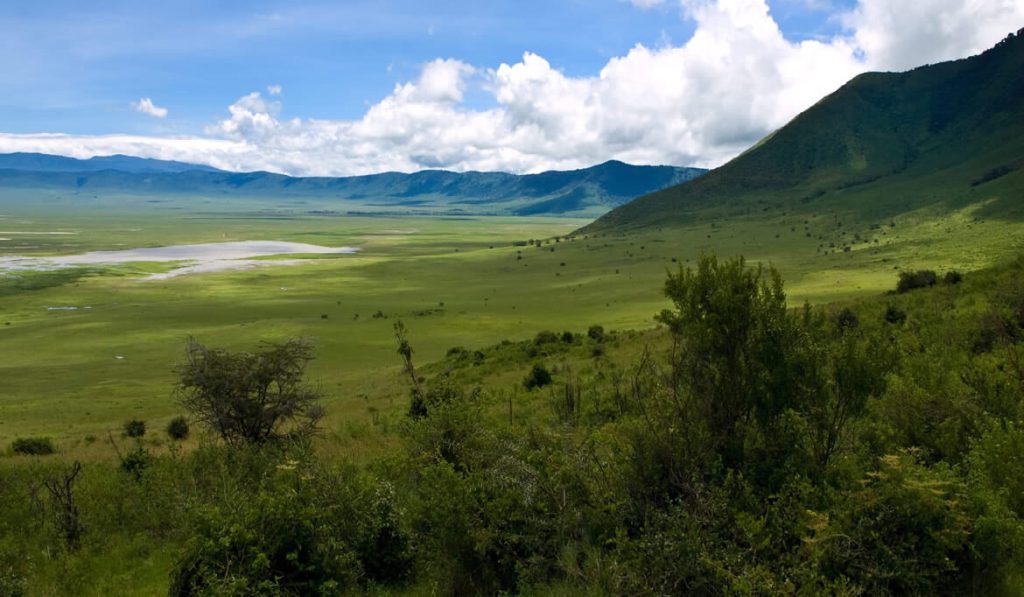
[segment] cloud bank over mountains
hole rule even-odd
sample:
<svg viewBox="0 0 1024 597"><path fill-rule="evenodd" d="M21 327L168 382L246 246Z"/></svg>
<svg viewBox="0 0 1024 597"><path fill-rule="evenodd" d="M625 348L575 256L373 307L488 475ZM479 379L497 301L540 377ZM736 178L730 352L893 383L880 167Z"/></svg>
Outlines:
<svg viewBox="0 0 1024 597"><path fill-rule="evenodd" d="M1024 3L1020 0L925 0L918 2L860 0L851 11L835 14L845 32L829 39L794 41L786 39L764 0L631 0L639 9L677 11L697 24L694 34L684 44L659 47L634 46L626 55L611 58L596 76L568 76L541 56L528 51L515 64L475 65L456 59L437 59L424 64L418 78L399 85L356 120L282 118L285 96L277 85L242 96L198 137L176 138L118 135L0 134L0 152L33 151L83 157L118 153L207 164L228 170L266 170L297 175L347 175L432 168L525 172L584 167L613 158L632 163L716 166L726 161L856 75L867 70L896 70L971 55L987 48L1024 23ZM164 119L168 112L145 97L132 105L137 111ZM469 90L482 93L485 103L466 101Z"/></svg>

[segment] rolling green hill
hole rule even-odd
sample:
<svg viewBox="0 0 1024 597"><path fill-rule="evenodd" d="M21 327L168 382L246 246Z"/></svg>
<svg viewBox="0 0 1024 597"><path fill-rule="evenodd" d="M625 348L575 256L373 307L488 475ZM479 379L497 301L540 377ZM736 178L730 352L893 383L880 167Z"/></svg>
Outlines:
<svg viewBox="0 0 1024 597"><path fill-rule="evenodd" d="M0 188L105 196L118 195L148 196L183 195L210 197L305 201L314 205L314 209L368 213L399 211L414 214L560 215L595 217L637 196L689 180L703 173L703 169L666 166L636 166L614 161L575 171L552 171L524 176L498 172L455 172L432 170L408 174L395 172L353 177L294 177L265 172L233 173L185 164L116 156L81 160L36 154L0 154Z"/></svg>
<svg viewBox="0 0 1024 597"><path fill-rule="evenodd" d="M711 217L750 214L754 210L805 213L839 211L863 222L876 222L925 207L952 210L976 205L979 217L1024 218L1024 29L984 53L971 58L921 67L904 73L866 73L858 76L738 157L696 180L644 196L611 212L583 230L587 232L634 229L697 222Z"/></svg>

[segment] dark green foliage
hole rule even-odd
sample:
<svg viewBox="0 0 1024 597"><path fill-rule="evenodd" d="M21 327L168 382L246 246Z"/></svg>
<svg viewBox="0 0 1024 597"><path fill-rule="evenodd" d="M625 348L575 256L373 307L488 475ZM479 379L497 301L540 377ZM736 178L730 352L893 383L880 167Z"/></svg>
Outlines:
<svg viewBox="0 0 1024 597"><path fill-rule="evenodd" d="M890 324L900 324L906 321L907 315L905 311L893 305L888 305L884 314L885 321Z"/></svg>
<svg viewBox="0 0 1024 597"><path fill-rule="evenodd" d="M28 438L19 438L13 441L11 445L11 449L15 454L30 455L36 456L53 454L55 450L51 439L43 437L32 437Z"/></svg>
<svg viewBox="0 0 1024 597"><path fill-rule="evenodd" d="M836 326L841 333L849 330L856 329L859 325L859 319L856 313L851 308L845 307L836 315Z"/></svg>
<svg viewBox="0 0 1024 597"><path fill-rule="evenodd" d="M286 457L282 462L267 453L263 476L249 495L238 495L236 500L200 506L194 513L193 534L172 575L170 595L335 595L353 591L366 582L397 582L406 578L410 570L407 541L395 521L394 497L388 486L346 468L337 472L326 471L314 462Z"/></svg>
<svg viewBox="0 0 1024 597"><path fill-rule="evenodd" d="M26 591L26 582L24 577L15 569L14 565L6 563L0 563L0 595L7 597L22 597Z"/></svg>
<svg viewBox="0 0 1024 597"><path fill-rule="evenodd" d="M166 431L169 438L173 440L180 441L187 439L190 433L190 427L187 419L183 416L179 416L172 419L168 424Z"/></svg>
<svg viewBox="0 0 1024 597"><path fill-rule="evenodd" d="M140 445L133 450L127 453L121 460L121 467L124 472L128 474L137 481L141 480L146 468L152 463L152 457L148 450Z"/></svg>
<svg viewBox="0 0 1024 597"><path fill-rule="evenodd" d="M932 270L918 270L916 271L906 271L900 272L896 290L899 293L904 293L914 289L931 287L937 283L937 274Z"/></svg>
<svg viewBox="0 0 1024 597"><path fill-rule="evenodd" d="M959 271L955 270L950 270L944 275L943 279L943 283L947 285L952 285L961 283L963 279L963 275Z"/></svg>
<svg viewBox="0 0 1024 597"><path fill-rule="evenodd" d="M547 344L557 343L560 339L558 334L549 330L545 330L537 333L534 339L534 344L537 346L541 346Z"/></svg>
<svg viewBox="0 0 1024 597"><path fill-rule="evenodd" d="M146 432L146 426L144 421L140 420L131 420L124 423L123 428L123 433L126 437L135 438L140 438L144 436Z"/></svg>
<svg viewBox="0 0 1024 597"><path fill-rule="evenodd" d="M268 344L264 350L253 353L208 348L192 338L186 348L186 360L179 368L178 394L180 403L199 421L228 444L244 443L261 444L282 439L288 436L308 437L315 431L317 422L323 415L318 392L306 384L303 378L306 366L313 358L311 345L304 340L292 339L280 344Z"/></svg>
<svg viewBox="0 0 1024 597"><path fill-rule="evenodd" d="M576 336L570 331L566 331L561 334L561 339L563 343L572 344L575 340Z"/></svg>
<svg viewBox="0 0 1024 597"><path fill-rule="evenodd" d="M588 329L587 334L590 339L596 342L600 342L604 340L605 332L603 326L599 325L591 325Z"/></svg>
<svg viewBox="0 0 1024 597"><path fill-rule="evenodd" d="M542 364L534 364L530 372L526 377L523 382L524 387L528 390L544 387L551 384L553 380L550 372Z"/></svg>
<svg viewBox="0 0 1024 597"><path fill-rule="evenodd" d="M663 311L657 319L668 326L679 348L674 351L673 378L681 387L669 389L676 395L686 394L690 415L703 423L707 436L706 447L719 455L727 467L737 466L742 460L749 423L767 429L788 408L800 408L809 397L807 386L795 377L805 355L798 343L802 337L795 320L788 315L780 276L776 271L748 270L741 258L722 263L713 257L702 257L695 270L680 268L677 274L669 275L664 292L675 303L676 311Z"/></svg>
<svg viewBox="0 0 1024 597"><path fill-rule="evenodd" d="M479 447L477 443L482 432L481 414L479 406L479 391L466 392L447 378L442 377L432 383L425 393L424 406L429 415L418 419L409 428L410 451L417 457L429 461L445 462L460 471L468 469Z"/></svg>
<svg viewBox="0 0 1024 597"><path fill-rule="evenodd" d="M999 178L1013 171L1012 167L1005 165L1001 165L986 172L981 176L971 182L971 186L978 186Z"/></svg>
<svg viewBox="0 0 1024 597"><path fill-rule="evenodd" d="M42 270L38 271L22 270L16 272L10 272L0 278L0 297L9 296L26 292L58 287L75 283L87 275L97 272L94 268L75 267L55 270Z"/></svg>
<svg viewBox="0 0 1024 597"><path fill-rule="evenodd" d="M963 483L946 467L927 468L918 463L911 453L883 456L876 468L868 473L860 489L848 493L830 522L818 530L811 545L821 551L821 569L829 578L847 578L867 594L957 594L958 560L963 557L970 535L970 519L965 507Z"/></svg>

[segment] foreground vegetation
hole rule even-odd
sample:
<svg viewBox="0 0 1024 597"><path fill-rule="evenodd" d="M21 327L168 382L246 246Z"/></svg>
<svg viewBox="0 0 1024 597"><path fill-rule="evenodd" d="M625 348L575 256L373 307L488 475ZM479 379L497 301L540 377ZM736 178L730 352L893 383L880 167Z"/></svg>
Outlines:
<svg viewBox="0 0 1024 597"><path fill-rule="evenodd" d="M672 305L658 315L658 331L614 333L593 325L586 333L541 332L534 339L475 350L454 347L440 363L417 367L415 327L398 326L397 363L405 362L407 409L378 415L376 437L391 448L385 455L358 463L330 448L332 438L303 433L313 405L295 375L308 355L302 344L285 344L298 368L267 366L290 381L279 395L301 397L303 409L283 412L274 433L229 441L215 425L204 439L160 438L161 428L109 438L122 458L75 466L69 455L12 457L1 462L0 592L38 594L337 594L342 592L584 594L1019 594L1024 556L1021 404L1024 376L1020 352L1024 331L1024 260L853 302L789 309L778 272L704 258L670 274L664 288ZM196 396L241 396L197 364L238 362L232 354L193 347L179 370L178 405L196 405Z"/></svg>

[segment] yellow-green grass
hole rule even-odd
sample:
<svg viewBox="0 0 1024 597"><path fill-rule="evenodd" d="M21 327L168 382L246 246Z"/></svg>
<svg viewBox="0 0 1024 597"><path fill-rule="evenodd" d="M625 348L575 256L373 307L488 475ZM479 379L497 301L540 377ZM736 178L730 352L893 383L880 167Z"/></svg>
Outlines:
<svg viewBox="0 0 1024 597"><path fill-rule="evenodd" d="M791 215L768 212L642 231L633 235L563 238L586 221L542 218L391 218L325 217L283 212L271 218L245 204L217 212L135 209L19 209L0 205L0 231L26 234L0 234L0 254L66 254L93 250L232 240L281 240L361 248L358 254L311 259L299 266L270 266L244 271L190 275L164 280L143 280L144 274L168 269L168 264L133 264L94 269L79 278L58 275L33 286L30 274L0 280L0 447L18 436L49 435L65 447L88 452L87 436L102 436L129 418L141 418L157 429L180 410L173 398L174 368L190 335L207 344L243 349L292 336L307 336L317 343L317 358L309 371L326 395L328 436L357 452L386 449L370 429L381 414L397 413L406 407L407 391L399 373L391 327L397 318L406 321L419 364L439 360L452 345L474 348L531 337L541 329L584 331L592 323L619 330L651 327L653 314L668 306L660 291L667 269L691 261L703 252L746 256L751 262L771 262L784 274L791 303L824 302L881 292L894 286L897 268L976 269L1001 260L1019 250L1023 223L976 218L974 212L912 212L882 223L838 226L843 214ZM512 246L530 238L547 240L540 246ZM50 306L91 306L74 311L47 311Z"/></svg>

